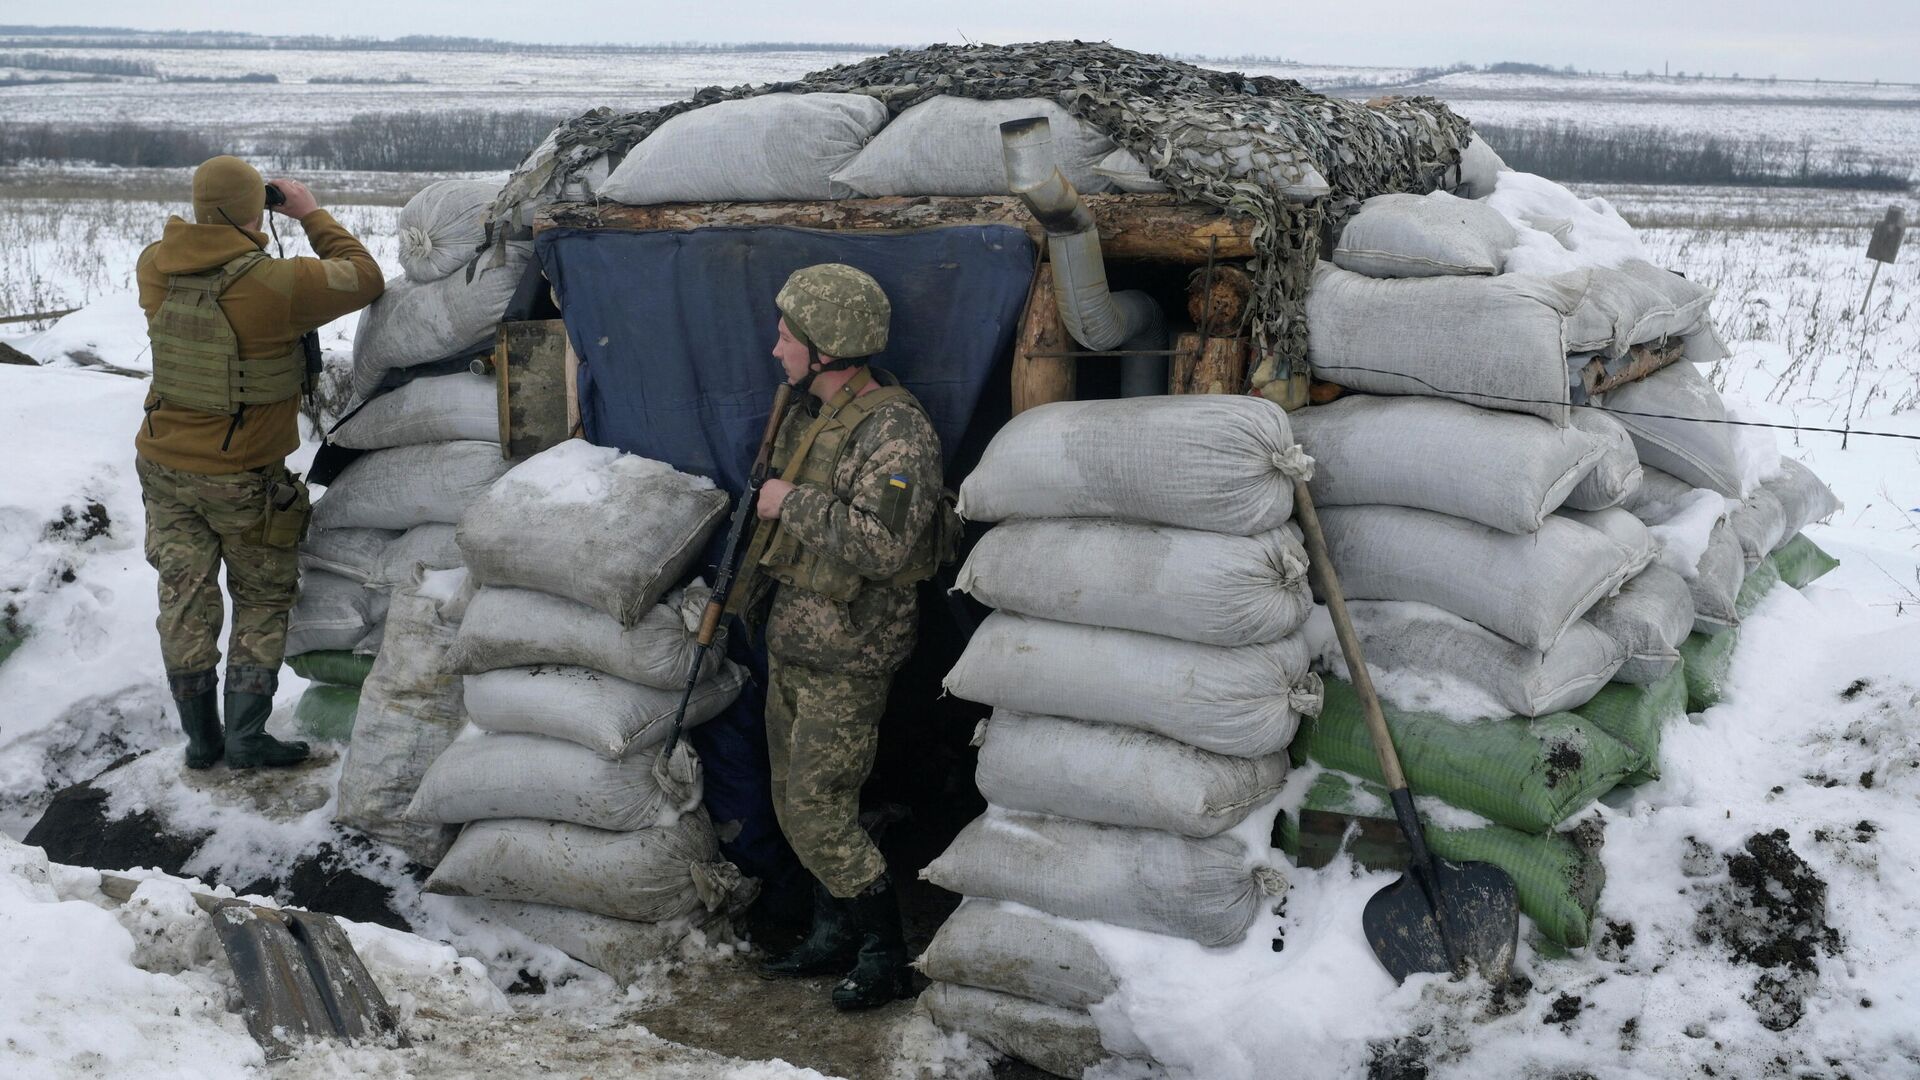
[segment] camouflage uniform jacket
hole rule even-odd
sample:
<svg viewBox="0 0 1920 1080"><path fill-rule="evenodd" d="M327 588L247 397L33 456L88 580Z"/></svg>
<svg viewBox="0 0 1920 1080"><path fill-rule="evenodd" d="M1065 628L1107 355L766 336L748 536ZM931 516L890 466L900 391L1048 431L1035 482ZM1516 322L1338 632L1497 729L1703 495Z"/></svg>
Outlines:
<svg viewBox="0 0 1920 1080"><path fill-rule="evenodd" d="M849 601L842 602L792 586L776 586L765 627L769 651L786 663L855 675L891 674L912 652L917 629L916 587L881 584L901 570L933 519L943 485L939 438L918 402L903 398L880 406L850 434L831 467L832 488L805 483L791 491L783 503L778 527L803 547L849 564L868 581ZM820 401L807 394L789 411L776 438L773 464L783 477L800 474L789 458L820 409Z"/></svg>

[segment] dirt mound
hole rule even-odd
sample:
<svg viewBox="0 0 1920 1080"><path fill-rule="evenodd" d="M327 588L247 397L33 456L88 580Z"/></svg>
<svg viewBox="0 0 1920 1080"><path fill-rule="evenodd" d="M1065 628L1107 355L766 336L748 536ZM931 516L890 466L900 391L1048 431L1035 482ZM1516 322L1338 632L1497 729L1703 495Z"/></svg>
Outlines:
<svg viewBox="0 0 1920 1080"><path fill-rule="evenodd" d="M1734 961L1763 969L1747 999L1765 1027L1778 1031L1794 1026L1804 1014L1804 1001L1818 977L1818 954L1836 955L1843 946L1840 934L1826 923L1827 885L1789 845L1789 836L1783 829L1747 837L1742 851L1725 854L1727 879L1715 885L1696 922L1695 933L1703 943L1719 943Z"/></svg>

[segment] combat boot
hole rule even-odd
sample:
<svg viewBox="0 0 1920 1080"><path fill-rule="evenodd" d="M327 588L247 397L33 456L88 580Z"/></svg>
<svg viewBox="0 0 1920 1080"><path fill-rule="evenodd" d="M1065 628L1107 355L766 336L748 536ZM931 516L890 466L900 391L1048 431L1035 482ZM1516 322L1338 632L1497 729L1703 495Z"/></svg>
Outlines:
<svg viewBox="0 0 1920 1080"><path fill-rule="evenodd" d="M187 768L198 770L209 768L223 757L224 745L215 670L210 669L185 675L169 676L169 684L188 742L185 754Z"/></svg>
<svg viewBox="0 0 1920 1080"><path fill-rule="evenodd" d="M816 877L813 888L813 906L811 926L808 936L785 956L763 962L759 970L764 977L804 977L843 971L854 958L859 941L855 925L849 911L851 901L838 900Z"/></svg>
<svg viewBox="0 0 1920 1080"><path fill-rule="evenodd" d="M854 967L832 993L833 1006L843 1011L873 1008L912 995L912 976L897 894L888 875L884 875L850 901L855 927L860 936L860 944Z"/></svg>
<svg viewBox="0 0 1920 1080"><path fill-rule="evenodd" d="M309 755L308 743L300 742L283 742L264 732L272 707L272 698L277 685L277 670L258 666L229 666L225 698L225 756L230 769L290 766L303 762Z"/></svg>

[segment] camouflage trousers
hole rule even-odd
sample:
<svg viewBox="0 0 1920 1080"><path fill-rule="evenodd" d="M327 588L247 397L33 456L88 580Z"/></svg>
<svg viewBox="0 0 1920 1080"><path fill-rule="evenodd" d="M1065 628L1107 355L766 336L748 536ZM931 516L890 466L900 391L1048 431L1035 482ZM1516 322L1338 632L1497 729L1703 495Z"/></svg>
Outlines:
<svg viewBox="0 0 1920 1080"><path fill-rule="evenodd" d="M282 662L289 612L299 594L298 544L270 545L258 534L268 507L268 485L287 476L281 466L230 474L208 475L173 469L141 458L136 463L146 514L145 555L158 574L159 615L157 622L163 658L170 677L212 670L219 664L223 603L219 575L223 563L234 610L228 649L228 664L278 669Z"/></svg>
<svg viewBox="0 0 1920 1080"><path fill-rule="evenodd" d="M835 897L850 898L879 878L886 868L885 860L858 820L860 790L874 763L878 742L878 723L884 711L891 675L863 676L821 671L783 662L770 655L766 718L773 802L780 827L802 863Z"/></svg>

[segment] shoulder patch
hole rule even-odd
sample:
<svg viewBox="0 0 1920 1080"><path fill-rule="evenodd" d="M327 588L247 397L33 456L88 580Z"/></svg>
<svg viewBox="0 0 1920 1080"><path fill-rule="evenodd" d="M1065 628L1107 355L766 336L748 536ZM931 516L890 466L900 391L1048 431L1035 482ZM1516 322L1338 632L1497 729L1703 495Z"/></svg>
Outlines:
<svg viewBox="0 0 1920 1080"><path fill-rule="evenodd" d="M352 292L359 290L360 276L358 270L350 261L342 259L327 259L322 261L327 288L337 291Z"/></svg>

